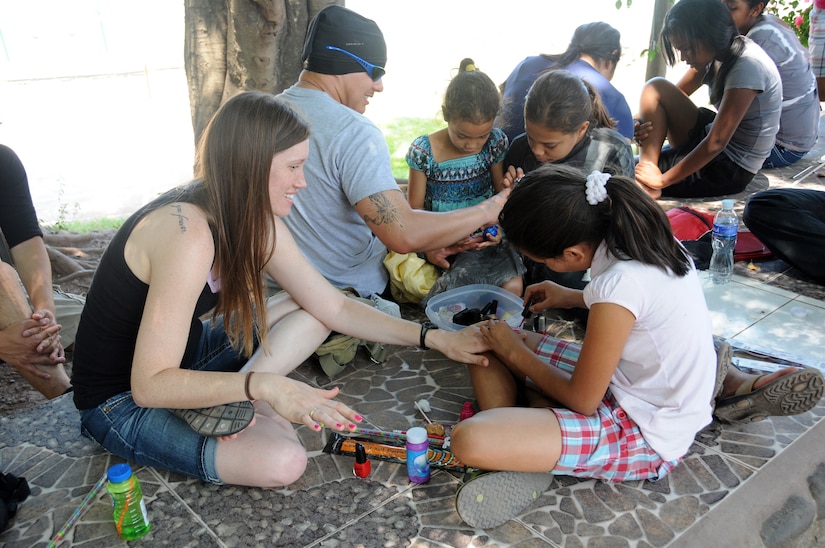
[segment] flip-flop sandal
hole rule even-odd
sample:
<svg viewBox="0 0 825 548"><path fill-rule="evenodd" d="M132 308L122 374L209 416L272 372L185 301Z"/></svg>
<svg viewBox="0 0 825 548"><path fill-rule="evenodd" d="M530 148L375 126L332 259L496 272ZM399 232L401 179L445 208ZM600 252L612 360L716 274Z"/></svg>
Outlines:
<svg viewBox="0 0 825 548"><path fill-rule="evenodd" d="M251 401L243 401L199 409L169 409L173 414L183 420L198 434L207 437L217 437L231 435L239 432L248 427L254 417L254 409Z"/></svg>
<svg viewBox="0 0 825 548"><path fill-rule="evenodd" d="M721 341L716 345L717 361L715 386L711 404L714 405L715 401L721 394L724 386L724 382L730 366L733 354L732 346L727 341Z"/></svg>
<svg viewBox="0 0 825 548"><path fill-rule="evenodd" d="M819 401L823 394L824 380L820 371L813 368L803 368L778 378L754 391L753 386L756 380L766 375L760 375L742 384L733 396L719 400L715 408L714 414L719 421L729 424L760 421L770 416L783 416L801 414L813 408Z"/></svg>
<svg viewBox="0 0 825 548"><path fill-rule="evenodd" d="M483 529L499 526L516 517L532 504L551 484L554 475L548 472L544 473L514 472L485 472L469 480L460 487L456 495L456 508L459 515L464 522L473 527Z"/></svg>

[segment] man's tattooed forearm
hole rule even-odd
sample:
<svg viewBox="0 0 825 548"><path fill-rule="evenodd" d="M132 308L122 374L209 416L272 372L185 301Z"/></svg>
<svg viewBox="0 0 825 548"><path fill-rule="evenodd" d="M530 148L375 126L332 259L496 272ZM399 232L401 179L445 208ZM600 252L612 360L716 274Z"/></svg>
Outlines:
<svg viewBox="0 0 825 548"><path fill-rule="evenodd" d="M175 211L176 212L172 214L178 218L178 223L181 233L185 233L187 230L185 222L189 219L182 214L182 208L180 204L172 204L172 206Z"/></svg>
<svg viewBox="0 0 825 548"><path fill-rule="evenodd" d="M369 196L368 199L375 205L376 215L372 217L364 215L364 219L368 224L379 225L384 224L388 225L398 222L398 212L395 206L382 193Z"/></svg>

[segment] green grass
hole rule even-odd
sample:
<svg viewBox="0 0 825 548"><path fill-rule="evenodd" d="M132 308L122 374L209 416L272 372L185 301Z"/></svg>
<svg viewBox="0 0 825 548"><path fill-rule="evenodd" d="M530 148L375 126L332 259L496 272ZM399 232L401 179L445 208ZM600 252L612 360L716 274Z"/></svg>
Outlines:
<svg viewBox="0 0 825 548"><path fill-rule="evenodd" d="M390 152L393 176L400 179L407 179L409 175L409 168L405 159L406 154L412 141L419 136L432 133L445 127L446 125L443 119L433 118L396 118L381 127Z"/></svg>
<svg viewBox="0 0 825 548"><path fill-rule="evenodd" d="M53 233L61 230L78 233L87 233L97 231L101 231L120 228L126 218L102 218L88 221L67 221L57 222L50 224L43 225L43 229Z"/></svg>
<svg viewBox="0 0 825 548"><path fill-rule="evenodd" d="M381 127L385 137L390 153L393 176L399 179L408 179L409 169L405 159L409 146L414 139L419 136L432 133L445 127L444 120L435 118L396 118ZM41 223L44 229L50 232L68 231L78 233L85 233L119 228L126 218L104 218L87 221L70 221L65 219L67 207L63 207L61 211L61 218L50 224ZM75 209L79 209L79 205L75 205Z"/></svg>

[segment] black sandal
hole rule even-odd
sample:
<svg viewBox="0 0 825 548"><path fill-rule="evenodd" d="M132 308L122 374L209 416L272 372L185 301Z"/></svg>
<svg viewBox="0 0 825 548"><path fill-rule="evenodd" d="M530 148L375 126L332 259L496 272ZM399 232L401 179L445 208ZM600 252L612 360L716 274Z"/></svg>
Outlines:
<svg viewBox="0 0 825 548"><path fill-rule="evenodd" d="M186 422L199 435L207 437L217 437L230 435L240 432L249 425L254 417L254 409L251 401L243 401L199 409L169 409L173 414Z"/></svg>

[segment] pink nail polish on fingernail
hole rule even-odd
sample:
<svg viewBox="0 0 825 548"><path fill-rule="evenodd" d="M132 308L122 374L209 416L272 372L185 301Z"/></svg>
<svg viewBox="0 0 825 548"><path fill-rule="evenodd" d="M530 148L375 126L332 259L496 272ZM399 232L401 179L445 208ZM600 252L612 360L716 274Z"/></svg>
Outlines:
<svg viewBox="0 0 825 548"><path fill-rule="evenodd" d="M336 426L338 428L343 428L343 425L341 423L337 423Z"/></svg>
<svg viewBox="0 0 825 548"><path fill-rule="evenodd" d="M360 415L356 415L355 417L357 421L362 421L363 419L364 418Z"/></svg>
<svg viewBox="0 0 825 548"><path fill-rule="evenodd" d="M356 425L354 424L349 424L349 428L352 429L356 428Z"/></svg>
<svg viewBox="0 0 825 548"><path fill-rule="evenodd" d="M316 423L313 428L316 430L320 430L321 428L321 426L320 425Z"/></svg>

